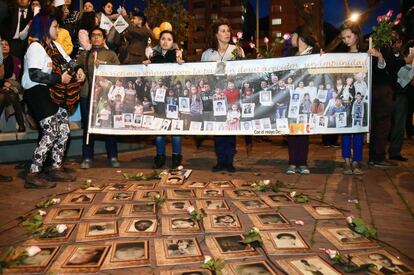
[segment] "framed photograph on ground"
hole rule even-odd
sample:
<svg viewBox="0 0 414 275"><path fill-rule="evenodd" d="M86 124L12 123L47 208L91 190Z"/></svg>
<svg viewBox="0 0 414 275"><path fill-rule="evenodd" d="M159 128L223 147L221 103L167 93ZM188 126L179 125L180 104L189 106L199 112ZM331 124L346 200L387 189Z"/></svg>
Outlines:
<svg viewBox="0 0 414 275"><path fill-rule="evenodd" d="M172 270L166 270L160 271L160 275L212 275L212 274L209 270L203 269L198 269L186 268L188 269Z"/></svg>
<svg viewBox="0 0 414 275"><path fill-rule="evenodd" d="M170 200L166 200L161 209L162 214L170 215L179 214L188 214L187 208L190 206L194 206L193 205L190 200L176 200L174 201Z"/></svg>
<svg viewBox="0 0 414 275"><path fill-rule="evenodd" d="M367 264L371 264L375 266L369 271L375 274L381 274L385 275L392 274L414 274L414 267L407 264L401 261L397 256L393 255L385 250L372 250L368 251L360 252L350 254L354 263L358 265Z"/></svg>
<svg viewBox="0 0 414 275"><path fill-rule="evenodd" d="M232 183L237 187L235 188L246 189L251 189L251 185L252 183L248 181L240 179L234 179L233 181L232 179Z"/></svg>
<svg viewBox="0 0 414 275"><path fill-rule="evenodd" d="M106 187L105 191L128 191L130 187L131 189L132 184L128 183L113 183Z"/></svg>
<svg viewBox="0 0 414 275"><path fill-rule="evenodd" d="M153 181L148 181L150 182L142 182L134 183L130 190L132 190L136 191L137 190L150 190L154 189L158 181L157 182Z"/></svg>
<svg viewBox="0 0 414 275"><path fill-rule="evenodd" d="M227 264L225 268L223 270L223 274L233 275L248 274L257 274L270 275L274 275L281 274L272 269L272 267L265 261L255 261L249 260L247 263L247 261L231 263Z"/></svg>
<svg viewBox="0 0 414 275"><path fill-rule="evenodd" d="M225 200L215 200L209 199L211 200L196 200L196 204L198 209L203 209L207 214L211 214L223 212L230 212L230 209L228 205Z"/></svg>
<svg viewBox="0 0 414 275"><path fill-rule="evenodd" d="M341 219L345 218L343 214L340 211L333 207L327 206L318 206L304 205L305 210L315 219Z"/></svg>
<svg viewBox="0 0 414 275"><path fill-rule="evenodd" d="M343 274L332 267L331 265L321 258L317 256L301 256L303 257L298 257L280 260L275 261L289 274L310 275L316 274L337 275Z"/></svg>
<svg viewBox="0 0 414 275"><path fill-rule="evenodd" d="M283 228L287 228L291 227L291 225L289 221L280 213L263 213L259 214L249 214L248 216L249 218L252 222L255 227L262 229L272 229Z"/></svg>
<svg viewBox="0 0 414 275"><path fill-rule="evenodd" d="M124 219L121 224L119 229L120 233L120 237L138 237L155 236L158 226L158 222L156 216L147 216L149 217L133 218Z"/></svg>
<svg viewBox="0 0 414 275"><path fill-rule="evenodd" d="M118 226L116 221L108 221L104 222L94 222L80 223L79 228L77 234L76 241L80 242L85 241L90 241L117 238L119 234L118 233Z"/></svg>
<svg viewBox="0 0 414 275"><path fill-rule="evenodd" d="M157 265L174 265L181 264L200 263L205 259L196 238L191 238L183 237L181 238L169 238L155 239L155 251L157 256L156 261Z"/></svg>
<svg viewBox="0 0 414 275"><path fill-rule="evenodd" d="M232 213L218 213L216 214L212 214L208 215L203 218L203 222L204 228L206 232L238 232L242 231L242 226L239 219L237 215Z"/></svg>
<svg viewBox="0 0 414 275"><path fill-rule="evenodd" d="M130 204L124 205L123 217L139 217L151 215L155 215L156 211L156 206L155 202L152 202L149 201L145 202L138 202Z"/></svg>
<svg viewBox="0 0 414 275"><path fill-rule="evenodd" d="M167 193L167 198L170 199L193 199L196 197L194 191L190 189L169 189L165 192Z"/></svg>
<svg viewBox="0 0 414 275"><path fill-rule="evenodd" d="M163 195L163 191L161 190L139 190L141 191L136 191L135 194L134 200L137 201L155 201L155 196L159 195L160 196L162 197Z"/></svg>
<svg viewBox="0 0 414 275"><path fill-rule="evenodd" d="M35 273L44 273L59 249L59 246L53 246L50 245L46 246L38 246L42 250L33 256L23 259L20 265L13 265L9 267L2 270L2 274L12 274ZM16 255L22 255L25 251L27 247L24 246L16 248Z"/></svg>
<svg viewBox="0 0 414 275"><path fill-rule="evenodd" d="M224 191L220 189L204 189L200 190L196 190L197 198L206 199L220 198L224 197Z"/></svg>
<svg viewBox="0 0 414 275"><path fill-rule="evenodd" d="M86 213L84 218L87 219L113 219L118 217L121 212L123 205L118 205L110 204L108 205L92 205L91 207Z"/></svg>
<svg viewBox="0 0 414 275"><path fill-rule="evenodd" d="M92 192L94 193L103 191L107 185L108 184L96 184L92 183L91 186L90 186L86 188L81 188L77 189L74 193L87 193Z"/></svg>
<svg viewBox="0 0 414 275"><path fill-rule="evenodd" d="M239 234L231 234L229 235L212 235L206 236L206 244L213 256L213 258L226 259L233 259L250 257L259 256L259 252L251 246L247 244L241 243L244 239L243 235Z"/></svg>
<svg viewBox="0 0 414 275"><path fill-rule="evenodd" d="M56 233L55 235L46 237L37 237L30 239L25 242L25 244L31 245L52 244L58 244L67 242L76 226L76 224L64 224L67 228L61 233ZM48 228L52 227L52 228L57 226L57 224L44 224L43 223L42 228L46 230Z"/></svg>
<svg viewBox="0 0 414 275"><path fill-rule="evenodd" d="M69 208L55 208L51 209L44 219L43 223L66 223L75 222L79 221L81 217L84 210L84 208L82 207L73 207Z"/></svg>
<svg viewBox="0 0 414 275"><path fill-rule="evenodd" d="M288 195L284 194L263 194L259 197L269 205L273 207L286 206L287 206L295 205L295 203Z"/></svg>
<svg viewBox="0 0 414 275"><path fill-rule="evenodd" d="M162 235L180 235L193 234L202 233L201 228L198 222L199 221L193 221L189 215L185 215L187 216L163 216L162 219Z"/></svg>
<svg viewBox="0 0 414 275"><path fill-rule="evenodd" d="M361 249L378 247L378 244L366 238L365 237L354 232L350 229L346 227L326 228L328 227L318 227L317 230L336 247L340 250L355 249Z"/></svg>
<svg viewBox="0 0 414 275"><path fill-rule="evenodd" d="M62 200L61 205L87 205L92 203L95 197L95 194L91 193L71 193L73 194L69 194Z"/></svg>
<svg viewBox="0 0 414 275"><path fill-rule="evenodd" d="M185 188L193 189L206 188L206 187L208 184L208 182L196 181L192 181L194 182L186 182L184 185Z"/></svg>
<svg viewBox="0 0 414 275"><path fill-rule="evenodd" d="M270 254L280 255L281 254L288 254L307 253L311 252L310 247L303 238L300 233L294 230L282 230L278 231L274 231L264 232L262 234L263 241L266 251Z"/></svg>
<svg viewBox="0 0 414 275"><path fill-rule="evenodd" d="M122 191L120 192L108 192L105 197L104 196L103 202L117 203L121 203L128 202L132 201L132 200L134 196L134 192L128 191Z"/></svg>
<svg viewBox="0 0 414 275"><path fill-rule="evenodd" d="M160 182L160 186L169 186L173 187L182 186L185 180L184 176L178 175L172 175L168 174L163 176Z"/></svg>
<svg viewBox="0 0 414 275"><path fill-rule="evenodd" d="M260 212L273 211L273 209L263 201L259 199L251 198L253 199L248 199L233 201L233 204L237 207L244 213L256 213Z"/></svg>
<svg viewBox="0 0 414 275"><path fill-rule="evenodd" d="M256 194L253 190L249 189L237 189L233 190L226 190L227 195L233 199L239 200L241 199L258 198Z"/></svg>
<svg viewBox="0 0 414 275"><path fill-rule="evenodd" d="M103 270L109 269L126 268L131 268L150 265L150 259L149 240L142 240L126 241L114 241L108 243L111 247L107 256L101 268Z"/></svg>
<svg viewBox="0 0 414 275"><path fill-rule="evenodd" d="M210 181L208 186L209 188L213 188L230 189L235 188L234 184L231 181L225 180L221 181Z"/></svg>

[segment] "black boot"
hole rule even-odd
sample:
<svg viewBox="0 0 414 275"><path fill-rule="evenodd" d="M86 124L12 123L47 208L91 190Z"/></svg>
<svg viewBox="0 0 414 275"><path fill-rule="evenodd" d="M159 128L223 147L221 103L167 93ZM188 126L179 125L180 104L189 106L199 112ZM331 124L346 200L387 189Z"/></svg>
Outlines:
<svg viewBox="0 0 414 275"><path fill-rule="evenodd" d="M153 168L158 169L164 166L166 161L166 156L164 155L156 155L156 157L154 159L154 163Z"/></svg>
<svg viewBox="0 0 414 275"><path fill-rule="evenodd" d="M27 188L43 189L54 188L56 185L56 183L49 182L44 179L39 173L28 173L25 181L24 187Z"/></svg>
<svg viewBox="0 0 414 275"><path fill-rule="evenodd" d="M172 154L172 164L171 168L174 169L181 165L182 161L182 155L180 154Z"/></svg>

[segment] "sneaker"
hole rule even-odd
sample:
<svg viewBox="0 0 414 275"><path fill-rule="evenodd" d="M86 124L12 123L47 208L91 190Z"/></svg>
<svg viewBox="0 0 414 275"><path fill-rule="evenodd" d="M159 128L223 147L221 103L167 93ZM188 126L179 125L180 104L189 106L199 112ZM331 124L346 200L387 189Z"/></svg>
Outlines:
<svg viewBox="0 0 414 275"><path fill-rule="evenodd" d="M299 172L297 173L304 174L310 174L310 171L307 166L299 166L297 170Z"/></svg>
<svg viewBox="0 0 414 275"><path fill-rule="evenodd" d="M111 158L109 161L110 167L115 168L116 168L120 167L120 163L117 158L113 157L115 158Z"/></svg>
<svg viewBox="0 0 414 275"><path fill-rule="evenodd" d="M88 158L87 158L85 159L84 159L80 165L80 168L83 169L89 169L91 165L92 160Z"/></svg>
<svg viewBox="0 0 414 275"><path fill-rule="evenodd" d="M351 165L349 161L345 161L343 169L343 174L346 175L352 175L353 173L353 171Z"/></svg>
<svg viewBox="0 0 414 275"><path fill-rule="evenodd" d="M360 167L359 163L357 161L353 161L352 164L352 170L354 175L362 175L363 173L362 169Z"/></svg>
<svg viewBox="0 0 414 275"><path fill-rule="evenodd" d="M63 167L56 169L52 169L49 171L47 179L50 181L57 181L72 182L76 180L76 177L64 171Z"/></svg>
<svg viewBox="0 0 414 275"><path fill-rule="evenodd" d="M236 172L236 168L232 165L234 164L228 164L226 168L228 172L232 173Z"/></svg>
<svg viewBox="0 0 414 275"><path fill-rule="evenodd" d="M378 162L376 161L374 164L375 167L380 167L384 168L391 167L397 167L398 165L394 163L390 162L386 160Z"/></svg>
<svg viewBox="0 0 414 275"><path fill-rule="evenodd" d="M218 163L213 167L212 168L212 172L218 172L224 170L226 168L223 164L219 163Z"/></svg>
<svg viewBox="0 0 414 275"><path fill-rule="evenodd" d="M287 169L285 173L289 175L297 173L296 172L296 166L292 165L290 165Z"/></svg>
<svg viewBox="0 0 414 275"><path fill-rule="evenodd" d="M24 187L24 188L31 189L47 189L56 187L56 183L46 181L39 173L28 173L26 176Z"/></svg>

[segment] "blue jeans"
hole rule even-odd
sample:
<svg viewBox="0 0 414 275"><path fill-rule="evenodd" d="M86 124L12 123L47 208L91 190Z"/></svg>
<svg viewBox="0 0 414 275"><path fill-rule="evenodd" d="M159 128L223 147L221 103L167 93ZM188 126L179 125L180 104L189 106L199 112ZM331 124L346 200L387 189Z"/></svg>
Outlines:
<svg viewBox="0 0 414 275"><path fill-rule="evenodd" d="M157 155L165 155L166 149L165 142L166 144L166 136L157 136L155 140L156 147L156 151ZM181 154L181 136L172 136L172 153L175 154Z"/></svg>
<svg viewBox="0 0 414 275"><path fill-rule="evenodd" d="M362 161L363 155L363 148L364 134L362 133L357 133L355 134L344 134L340 137L342 137L342 155L344 159L349 158L350 160L351 156L351 147L353 150L353 161Z"/></svg>
<svg viewBox="0 0 414 275"><path fill-rule="evenodd" d="M94 154L94 135L92 134L89 135L89 144L86 144L86 140L88 124L89 114L89 102L88 98L82 97L80 99L81 116L83 131L83 135L82 154L84 159L92 159ZM118 156L117 143L115 136L106 135L104 137L105 141L105 145L108 159L115 158Z"/></svg>

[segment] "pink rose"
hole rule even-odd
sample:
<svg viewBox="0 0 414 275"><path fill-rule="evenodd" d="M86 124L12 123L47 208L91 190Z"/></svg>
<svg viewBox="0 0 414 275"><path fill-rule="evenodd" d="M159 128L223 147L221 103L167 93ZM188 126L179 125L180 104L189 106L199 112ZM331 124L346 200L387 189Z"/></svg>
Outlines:
<svg viewBox="0 0 414 275"><path fill-rule="evenodd" d="M266 36L264 39L264 43L267 44L269 43L269 40Z"/></svg>
<svg viewBox="0 0 414 275"><path fill-rule="evenodd" d="M394 25L398 25L399 24L401 20L400 19L396 19L394 22Z"/></svg>
<svg viewBox="0 0 414 275"><path fill-rule="evenodd" d="M189 206L187 209L188 213L190 214L196 209L192 206Z"/></svg>
<svg viewBox="0 0 414 275"><path fill-rule="evenodd" d="M235 45L238 41L237 37L233 36L235 37L232 37L232 40Z"/></svg>
<svg viewBox="0 0 414 275"><path fill-rule="evenodd" d="M392 17L392 16L394 12L392 9L388 11L386 15L388 18Z"/></svg>
<svg viewBox="0 0 414 275"><path fill-rule="evenodd" d="M204 259L204 263L206 264L213 259L212 258L211 256L205 256Z"/></svg>
<svg viewBox="0 0 414 275"><path fill-rule="evenodd" d="M350 216L346 217L346 219L347 223L351 224L353 221L353 217L351 216Z"/></svg>
<svg viewBox="0 0 414 275"><path fill-rule="evenodd" d="M338 253L336 250L329 249L325 249L326 255L327 253L332 260Z"/></svg>
<svg viewBox="0 0 414 275"><path fill-rule="evenodd" d="M242 39L243 37L243 32L237 32L237 37L238 39Z"/></svg>
<svg viewBox="0 0 414 275"><path fill-rule="evenodd" d="M250 48L254 49L255 48L255 44L252 42L249 43Z"/></svg>
<svg viewBox="0 0 414 275"><path fill-rule="evenodd" d="M283 39L285 40L289 40L291 37L292 36L288 33L286 33L283 35Z"/></svg>
<svg viewBox="0 0 414 275"><path fill-rule="evenodd" d="M37 246L31 246L27 248L26 247L26 252L29 257L31 257L35 255L41 251L41 249Z"/></svg>
<svg viewBox="0 0 414 275"><path fill-rule="evenodd" d="M402 17L402 13L398 13L397 17L395 18L397 19L401 19Z"/></svg>

